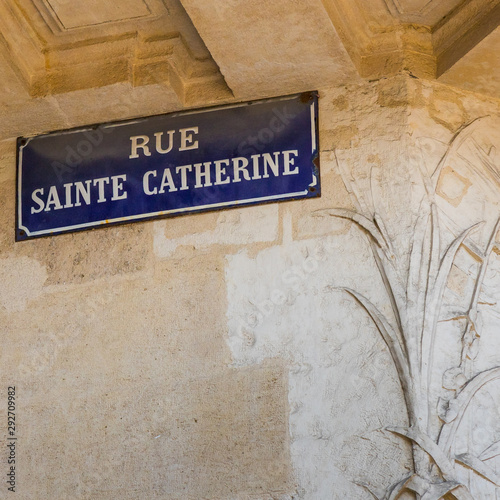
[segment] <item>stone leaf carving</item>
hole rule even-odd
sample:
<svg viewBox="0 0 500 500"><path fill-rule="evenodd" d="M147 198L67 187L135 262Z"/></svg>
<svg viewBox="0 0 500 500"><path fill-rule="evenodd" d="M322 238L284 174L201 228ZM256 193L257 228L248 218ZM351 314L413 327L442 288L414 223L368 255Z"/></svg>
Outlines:
<svg viewBox="0 0 500 500"><path fill-rule="evenodd" d="M436 200L436 187L451 156L461 149L461 159L468 165L476 163L472 170L481 178L485 171L498 182L498 169L491 155L486 154L475 133L480 122L476 120L461 130L451 142L447 152L431 177L421 165L421 181L427 191L420 204L420 212L414 224L409 253L392 248L391 238L375 206L374 213L360 213L343 209L329 209L318 211L316 216L350 219L367 237L390 304L391 314L384 313L367 297L351 288L343 288L368 314L388 347L403 389L409 420L409 428L387 426L385 430L410 441L413 446L414 473L395 484L389 485L383 495L370 491L375 498L396 499L405 491L412 491L422 500L439 499L446 495L459 499L474 499L470 482L461 478L460 467L465 467L481 480L500 488L500 477L488 462L500 453L498 442L492 443L478 457L469 452L459 452L458 440L469 431L465 423L473 398L500 379L500 367L494 366L479 372L475 365L482 334L478 311L483 284L500 228L500 218L471 223L464 228L455 223L450 231L453 214L449 206L444 226ZM458 252L465 246L479 264L474 269L474 286L466 308L459 312L463 326L459 352L454 354L459 364L442 371L436 361L438 347L441 341L438 337L438 324L443 318L443 306L447 283ZM436 402L433 387L442 386L443 396ZM346 186L349 192L358 192L351 186ZM464 160L464 149L471 154Z"/></svg>

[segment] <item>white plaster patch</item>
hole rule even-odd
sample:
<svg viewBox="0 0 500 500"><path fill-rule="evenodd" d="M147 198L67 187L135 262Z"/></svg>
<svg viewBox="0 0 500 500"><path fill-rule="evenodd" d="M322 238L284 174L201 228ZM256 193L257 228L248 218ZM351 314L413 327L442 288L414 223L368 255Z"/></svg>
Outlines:
<svg viewBox="0 0 500 500"><path fill-rule="evenodd" d="M9 312L19 312L25 309L29 301L35 299L41 295L47 276L46 268L33 259L26 257L21 257L17 258L12 258L0 259L0 304Z"/></svg>
<svg viewBox="0 0 500 500"><path fill-rule="evenodd" d="M404 423L406 417L397 375L385 345L368 317L348 295L337 287L347 287L361 289L383 308L382 288L366 240L356 228L351 228L347 234L293 242L263 250L251 259L245 251L227 257L226 275L228 306L229 345L235 366L256 365L268 358L279 357L289 361L289 388L291 451L292 463L304 498L366 499L364 491L354 483L365 472L358 467L344 467L359 462L359 450L352 450L348 441L390 422ZM400 466L405 463L404 445L397 445L389 450L380 450L376 464L371 465L372 472L380 467L386 475L388 470L397 479L401 473Z"/></svg>
<svg viewBox="0 0 500 500"><path fill-rule="evenodd" d="M171 256L178 247L187 245L198 247L205 247L216 244L233 244L240 245L259 242L271 242L277 240L279 223L278 212L278 206L275 204L263 206L250 207L240 210L230 210L221 212L214 230L191 234L177 238L169 239L167 233L165 221L154 222L154 250L157 257L164 258Z"/></svg>

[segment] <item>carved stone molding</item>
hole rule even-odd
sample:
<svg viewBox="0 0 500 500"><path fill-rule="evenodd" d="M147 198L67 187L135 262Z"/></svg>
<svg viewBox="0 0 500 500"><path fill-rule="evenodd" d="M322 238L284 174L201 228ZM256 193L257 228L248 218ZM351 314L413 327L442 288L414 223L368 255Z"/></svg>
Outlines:
<svg viewBox="0 0 500 500"><path fill-rule="evenodd" d="M129 81L133 86L160 83L170 85L183 102L199 99L207 89L228 95L229 91L219 70L191 23L190 19L176 0L139 0L124 2L125 9L112 10L113 3L93 11L93 17L72 15L66 0L13 0L0 3L0 38L12 65L25 83L29 93L36 97ZM82 4L91 3L95 0L85 0Z"/></svg>
<svg viewBox="0 0 500 500"><path fill-rule="evenodd" d="M393 74L403 69L421 77L436 78L443 73L500 24L500 0L473 0L466 2L459 2L455 0L431 0L427 1L405 0L322 0L325 7L361 76L369 78L378 78L384 75Z"/></svg>
<svg viewBox="0 0 500 500"><path fill-rule="evenodd" d="M94 26L135 19L151 18L158 14L156 5L152 2L145 0L123 0L118 3L109 3L98 0L82 0L78 2L71 2L67 0L37 0L37 4L45 4L62 29L66 30Z"/></svg>
<svg viewBox="0 0 500 500"><path fill-rule="evenodd" d="M444 17L450 12L461 4L461 0L384 0L387 7L393 16L407 22L418 22L424 24L434 24Z"/></svg>

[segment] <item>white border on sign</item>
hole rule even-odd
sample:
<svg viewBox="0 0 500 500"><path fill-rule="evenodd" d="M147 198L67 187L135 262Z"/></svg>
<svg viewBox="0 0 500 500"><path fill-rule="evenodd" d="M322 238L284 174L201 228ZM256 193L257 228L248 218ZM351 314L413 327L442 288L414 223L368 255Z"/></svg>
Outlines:
<svg viewBox="0 0 500 500"><path fill-rule="evenodd" d="M307 196L308 190L293 193L241 200L236 200L225 202L156 212L134 215L112 219L108 219L80 224L58 227L40 231L31 232L22 222L22 187L23 161L22 163L23 150L28 144L33 137L27 138L27 142L19 148L18 165L18 184L17 188L18 200L18 227L15 229L24 231L28 237L33 236L54 235L74 230L78 230L111 224L150 219L157 217L231 206L235 207L239 205L256 204L260 202L266 202L276 200L284 200L296 197ZM311 134L312 154L316 153L316 114L315 103L310 103L311 115ZM237 104L227 106L223 105L202 110L194 110L190 112L180 112L181 115L213 111L243 106L246 103L235 103ZM109 127L117 127L136 123L149 118L144 118L140 120L133 120L121 123L114 124L110 124ZM266 99L253 102L265 102L277 100L290 100L295 99L297 95L273 99ZM84 128L61 132L61 134L77 132L79 133L88 130L93 130L92 127ZM318 183L317 177L313 172L312 181L309 187L315 187Z"/></svg>

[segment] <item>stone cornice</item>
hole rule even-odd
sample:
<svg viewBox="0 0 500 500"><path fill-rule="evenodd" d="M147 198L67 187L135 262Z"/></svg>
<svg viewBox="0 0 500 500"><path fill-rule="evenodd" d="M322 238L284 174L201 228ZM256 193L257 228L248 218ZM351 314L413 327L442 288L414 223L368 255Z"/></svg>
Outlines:
<svg viewBox="0 0 500 500"><path fill-rule="evenodd" d="M367 9L362 0L322 0L325 7L333 23L361 76L368 78L377 78L398 72L404 69L420 77L435 78L439 76L500 24L500 0L473 0L462 2L447 12L445 0L429 2L423 9L415 11L406 11L401 7L405 3L394 0L376 0L370 4L371 9ZM446 13L437 19L436 14Z"/></svg>
<svg viewBox="0 0 500 500"><path fill-rule="evenodd" d="M123 20L102 26L88 26L66 29L43 0L14 0L0 3L0 22L1 40L12 65L25 83L29 93L36 97L129 81L133 86L157 83L171 85L182 102L195 102L203 97L204 88L218 89L223 97L230 93L218 68L196 33L185 13L176 8L169 8L161 0L148 0L151 14L138 19Z"/></svg>

